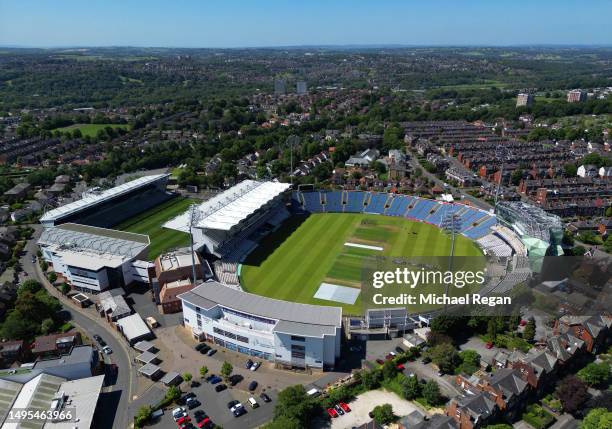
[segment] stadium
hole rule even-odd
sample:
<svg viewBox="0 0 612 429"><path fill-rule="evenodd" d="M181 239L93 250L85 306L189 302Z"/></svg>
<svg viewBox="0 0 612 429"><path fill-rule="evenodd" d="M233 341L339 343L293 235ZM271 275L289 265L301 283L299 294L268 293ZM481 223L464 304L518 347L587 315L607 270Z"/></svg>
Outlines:
<svg viewBox="0 0 612 429"><path fill-rule="evenodd" d="M484 295L505 293L529 277L528 249L510 224L499 222L495 214L464 204L451 203L405 195L364 191L316 191L311 186L293 190L290 184L273 181L245 180L205 201L184 198L166 191L167 174L142 177L108 190L89 192L82 199L45 213L41 219L45 229L39 241L44 259L75 289L93 293L135 282L148 282L153 259L161 253L188 246L192 237L194 247L213 269L215 281L202 283L179 295L184 313L183 323L197 339L210 341L230 349L276 361L283 366L330 368L339 354L339 341L342 325L347 335L360 335L366 338L396 335L429 318L441 306L364 309L361 300L362 270L373 261L419 258L442 258L446 261L452 250L454 257L472 257L487 268L487 282L474 291ZM321 320L313 320L311 314L321 314ZM283 311L275 316L275 308Z"/></svg>

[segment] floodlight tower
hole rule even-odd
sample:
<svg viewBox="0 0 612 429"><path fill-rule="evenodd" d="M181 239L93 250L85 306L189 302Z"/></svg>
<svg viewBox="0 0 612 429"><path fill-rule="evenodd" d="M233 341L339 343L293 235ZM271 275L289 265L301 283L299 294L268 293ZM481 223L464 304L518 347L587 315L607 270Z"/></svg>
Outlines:
<svg viewBox="0 0 612 429"><path fill-rule="evenodd" d="M495 150L495 154L497 159L501 159L500 179L497 185L495 194L494 203L494 213L497 214L497 208L498 200L500 189L502 185L504 170L506 162L512 155L512 151L508 148L504 146L498 146Z"/></svg>
<svg viewBox="0 0 612 429"><path fill-rule="evenodd" d="M300 138L296 135L290 135L286 140L285 144L286 143L290 148L290 179L291 189L293 186L293 171L294 173L293 166L293 155L294 147L295 145L299 145L300 141Z"/></svg>
<svg viewBox="0 0 612 429"><path fill-rule="evenodd" d="M461 230L461 221L459 216L454 212L447 214L442 221L441 226L443 229L451 234L451 247L449 257L449 261L448 270L451 271L453 264L452 264L454 255L455 239L456 234ZM445 294L448 296L449 284L446 284ZM447 304L445 304L445 313L447 308Z"/></svg>
<svg viewBox="0 0 612 429"><path fill-rule="evenodd" d="M202 216L197 204L192 204L189 208L189 221L190 243L190 249L191 253L192 265L193 284L195 287L197 280L195 261L194 243L193 236L193 228L197 226Z"/></svg>

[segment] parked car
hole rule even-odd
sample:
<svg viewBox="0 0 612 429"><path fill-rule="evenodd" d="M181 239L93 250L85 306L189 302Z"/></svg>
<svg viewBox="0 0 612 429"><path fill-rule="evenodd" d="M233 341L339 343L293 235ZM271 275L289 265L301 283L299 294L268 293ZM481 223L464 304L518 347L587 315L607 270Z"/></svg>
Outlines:
<svg viewBox="0 0 612 429"><path fill-rule="evenodd" d="M334 408L328 408L327 411L328 415L332 418L334 418L338 417L338 414Z"/></svg>
<svg viewBox="0 0 612 429"><path fill-rule="evenodd" d="M405 366L401 363L400 363L396 365L397 370L399 371L403 371L405 370Z"/></svg>
<svg viewBox="0 0 612 429"><path fill-rule="evenodd" d="M233 400L229 402L228 401L227 407L228 409L232 409L235 406L240 403L238 400Z"/></svg>
<svg viewBox="0 0 612 429"><path fill-rule="evenodd" d="M224 384L217 384L215 387L215 391L218 393L222 391L227 389L227 386Z"/></svg>
<svg viewBox="0 0 612 429"><path fill-rule="evenodd" d="M102 340L101 336L96 334L92 336L94 337L93 338L97 341L98 341L98 342Z"/></svg>
<svg viewBox="0 0 612 429"><path fill-rule="evenodd" d="M230 410L235 417L238 417L246 413L246 410L243 405L239 402L230 409Z"/></svg>
<svg viewBox="0 0 612 429"><path fill-rule="evenodd" d="M174 420L177 421L182 418L186 416L187 416L187 414L185 408L181 407L177 407L172 411L172 415Z"/></svg>
<svg viewBox="0 0 612 429"><path fill-rule="evenodd" d="M189 392L184 395L179 399L178 403L182 405L185 404L186 404L187 400L191 398L195 398L196 396L196 394L192 392Z"/></svg>
<svg viewBox="0 0 612 429"><path fill-rule="evenodd" d="M210 377L206 379L212 384L216 384L221 382L222 380L221 378L215 375L213 375Z"/></svg>
<svg viewBox="0 0 612 429"><path fill-rule="evenodd" d="M491 342L487 342L485 345L486 348L488 349L492 349L493 347L493 343Z"/></svg>
<svg viewBox="0 0 612 429"><path fill-rule="evenodd" d="M248 369L253 365L253 361L250 359L248 359L245 364L245 368Z"/></svg>
<svg viewBox="0 0 612 429"><path fill-rule="evenodd" d="M113 351L110 347L106 345L106 346L103 347L102 350L106 355L109 355L113 353Z"/></svg>
<svg viewBox="0 0 612 429"><path fill-rule="evenodd" d="M191 397L186 400L186 404L189 410L197 407L201 405L201 402L196 399L197 398Z"/></svg>
<svg viewBox="0 0 612 429"><path fill-rule="evenodd" d="M343 411L347 413L351 411L351 408L348 406L349 405L343 402L340 402L339 405L343 410Z"/></svg>
<svg viewBox="0 0 612 429"><path fill-rule="evenodd" d="M379 358L377 360L376 358L376 363L380 364L378 365L382 365L384 364L384 360L383 360Z"/></svg>
<svg viewBox="0 0 612 429"><path fill-rule="evenodd" d="M202 429L206 429L214 427L213 426L212 420L208 417L206 417L201 420L202 421L197 422L197 424L198 428Z"/></svg>
<svg viewBox="0 0 612 429"><path fill-rule="evenodd" d="M217 351L216 349L212 349L212 348L206 352L207 356L211 356L215 354Z"/></svg>
<svg viewBox="0 0 612 429"><path fill-rule="evenodd" d="M251 371L255 371L260 367L261 363L262 362L255 362L250 368Z"/></svg>
<svg viewBox="0 0 612 429"><path fill-rule="evenodd" d="M205 343L198 343L195 347L194 346L195 350L199 351L203 348L210 347Z"/></svg>
<svg viewBox="0 0 612 429"><path fill-rule="evenodd" d="M259 407L259 405L255 399L256 398L250 397L249 396L248 401L249 405L254 409Z"/></svg>
<svg viewBox="0 0 612 429"><path fill-rule="evenodd" d="M249 391L255 391L258 385L257 381L254 380L249 383L248 388Z"/></svg>
<svg viewBox="0 0 612 429"><path fill-rule="evenodd" d="M339 415L344 415L344 412L342 408L337 404L334 407L334 408Z"/></svg>
<svg viewBox="0 0 612 429"><path fill-rule="evenodd" d="M405 351L404 349L398 346L395 349L397 353L404 353Z"/></svg>
<svg viewBox="0 0 612 429"><path fill-rule="evenodd" d="M394 357L398 354L396 352L392 351L390 351L388 355L392 357Z"/></svg>
<svg viewBox="0 0 612 429"><path fill-rule="evenodd" d="M260 395L260 397L263 401L267 403L271 402L271 398L265 393L263 391Z"/></svg>
<svg viewBox="0 0 612 429"><path fill-rule="evenodd" d="M232 388L234 386L241 382L244 378L242 375L238 374L234 374L229 377L230 386L231 384Z"/></svg>
<svg viewBox="0 0 612 429"><path fill-rule="evenodd" d="M198 381L194 380L192 382L191 380L190 386L191 388L198 387L202 384Z"/></svg>

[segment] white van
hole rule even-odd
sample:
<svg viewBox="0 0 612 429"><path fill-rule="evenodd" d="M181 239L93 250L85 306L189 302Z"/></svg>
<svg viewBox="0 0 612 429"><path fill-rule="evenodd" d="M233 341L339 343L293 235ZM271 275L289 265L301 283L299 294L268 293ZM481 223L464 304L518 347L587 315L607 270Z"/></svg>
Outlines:
<svg viewBox="0 0 612 429"><path fill-rule="evenodd" d="M321 394L320 390L316 388L313 388L307 391L307 395L311 397L316 397L320 395Z"/></svg>
<svg viewBox="0 0 612 429"><path fill-rule="evenodd" d="M259 405L256 400L252 397L249 397L248 400L248 402L253 409L258 407Z"/></svg>

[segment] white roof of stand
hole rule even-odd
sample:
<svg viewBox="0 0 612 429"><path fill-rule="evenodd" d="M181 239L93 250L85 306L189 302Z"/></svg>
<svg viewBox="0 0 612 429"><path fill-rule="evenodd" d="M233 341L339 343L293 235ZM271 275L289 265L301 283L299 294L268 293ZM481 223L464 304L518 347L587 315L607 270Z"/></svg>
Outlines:
<svg viewBox="0 0 612 429"><path fill-rule="evenodd" d="M291 184L271 181L262 182L251 180L246 180L200 204L198 208L198 219L197 228L228 231L253 214L259 209L290 188ZM188 211L167 222L164 227L189 233L190 215Z"/></svg>

